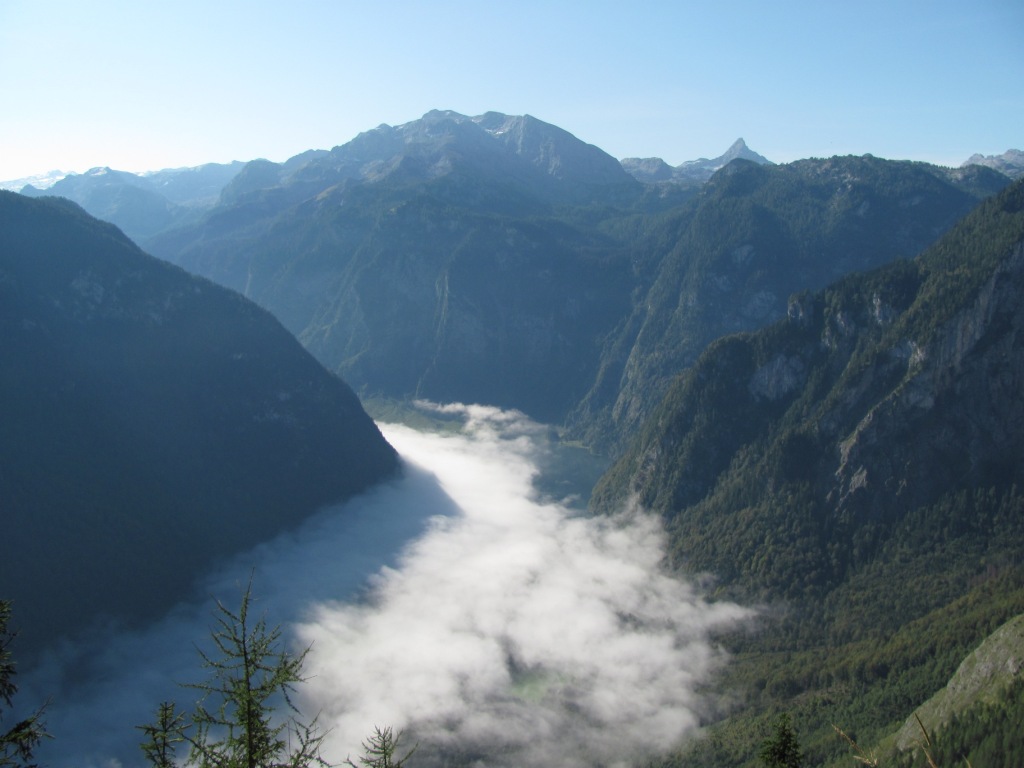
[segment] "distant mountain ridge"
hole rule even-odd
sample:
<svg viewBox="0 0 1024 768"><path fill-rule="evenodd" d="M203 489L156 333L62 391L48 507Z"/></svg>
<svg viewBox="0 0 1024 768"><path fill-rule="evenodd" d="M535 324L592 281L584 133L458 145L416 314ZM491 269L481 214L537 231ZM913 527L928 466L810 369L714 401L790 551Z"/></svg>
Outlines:
<svg viewBox="0 0 1024 768"><path fill-rule="evenodd" d="M772 164L768 159L750 149L742 138L738 138L721 156L710 159L704 158L684 162L674 168L659 158L625 158L621 160L622 167L638 180L647 183L669 181L684 183L703 183L709 180L714 173L735 159L741 159L764 165Z"/></svg>
<svg viewBox="0 0 1024 768"><path fill-rule="evenodd" d="M20 189L21 194L31 197L59 195L79 204L92 215L117 225L134 240L139 241L159 232L186 222L216 203L224 186L243 168L244 163L236 162L228 164L208 164L192 168L169 169L147 174L136 174L103 167L94 168L83 174L67 174L45 189L38 189L30 184Z"/></svg>
<svg viewBox="0 0 1024 768"><path fill-rule="evenodd" d="M298 523L321 506L344 500L395 473L398 459L348 386L321 367L273 317L241 296L143 253L113 225L97 221L68 200L0 193L0 424L0 503L4 525L0 578L4 598L16 600L21 635L18 651L35 650L106 618L132 623L159 615L190 594L193 582L214 561L253 546Z"/></svg>
<svg viewBox="0 0 1024 768"><path fill-rule="evenodd" d="M976 165L983 165L994 169L1014 179L1024 176L1024 152L1016 149L1010 149L1000 155L984 156L980 154L974 154L964 162L961 166Z"/></svg>
<svg viewBox="0 0 1024 768"><path fill-rule="evenodd" d="M784 313L787 294L922 248L1006 178L986 169L949 173L927 166L856 157L774 167L737 158L715 175L698 198L668 206L609 156L559 129L532 118L492 114L471 118L449 112L433 112L413 123L367 131L341 147L287 164L250 163L223 192L220 203L198 222L147 241L153 253L235 289L272 310L322 362L366 394L484 402L523 409L538 419L560 423L571 413L572 431L591 445L607 447L638 425L670 380L719 334L760 325ZM685 308L678 305L682 284L689 284Z"/></svg>
<svg viewBox="0 0 1024 768"><path fill-rule="evenodd" d="M32 186L37 189L47 189L55 183L67 176L72 175L71 173L55 169L50 171L10 180L0 181L0 190L19 192L26 186Z"/></svg>
<svg viewBox="0 0 1024 768"><path fill-rule="evenodd" d="M721 157L681 164L708 181L640 183L617 160L559 128L532 117L491 112L473 117L437 109L400 126L378 126L329 151L309 151L281 163L253 160L227 181L216 204L140 241L148 251L248 295L271 311L324 363L365 394L482 401L524 409L537 418L568 426L572 434L598 450L618 450L659 400L672 378L693 362L705 345L721 334L758 327L784 314L786 297L793 291L820 287L843 274L919 252L982 197L1007 184L1006 176L975 166L954 170L867 157L806 160L775 167L739 140Z"/></svg>
<svg viewBox="0 0 1024 768"><path fill-rule="evenodd" d="M613 158L594 146L585 144L567 132L528 115L512 116L492 112L472 118L452 111L434 110L415 120L395 127L384 125L362 133L345 144L296 164L294 159L279 165L263 163L258 180L244 175L224 193L230 201L238 202L257 191L276 187L284 193L281 199L292 203L345 181L419 183L441 178L486 177L511 194L536 196L549 202L578 202L623 190L627 194L636 194L636 183Z"/></svg>

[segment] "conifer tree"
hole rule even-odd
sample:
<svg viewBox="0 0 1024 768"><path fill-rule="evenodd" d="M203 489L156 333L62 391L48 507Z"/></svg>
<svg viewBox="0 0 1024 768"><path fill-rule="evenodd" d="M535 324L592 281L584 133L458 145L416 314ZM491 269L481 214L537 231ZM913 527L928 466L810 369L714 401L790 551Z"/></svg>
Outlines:
<svg viewBox="0 0 1024 768"><path fill-rule="evenodd" d="M210 672L205 681L185 686L201 692L192 714L179 713L171 702L160 704L155 724L140 726L148 738L140 746L153 768L167 768L174 763L175 744L185 742L189 749L187 763L198 768L305 768L312 765L327 766L319 752L324 735L319 732L316 721L305 725L296 718L298 712L290 697L295 685L304 681L301 671L306 652L296 655L280 650L281 632L279 627L269 628L263 618L253 620L251 614L251 579L236 612L217 602L217 625L211 633L216 653L200 651L203 667ZM290 712L285 718L275 717L275 704L282 703Z"/></svg>
<svg viewBox="0 0 1024 768"><path fill-rule="evenodd" d="M399 744L402 734L394 734L392 727L375 727L375 733L363 743L364 754L360 756L358 765L350 759L346 760L346 764L352 768L403 768L406 762L416 750L415 746L401 758L395 758L399 750Z"/></svg>
<svg viewBox="0 0 1024 768"><path fill-rule="evenodd" d="M774 734L763 742L759 755L762 762L767 768L802 768L803 757L796 734L792 727L791 719L788 713L783 713L777 720Z"/></svg>
<svg viewBox="0 0 1024 768"><path fill-rule="evenodd" d="M0 767L5 768L9 766L31 766L35 747L45 738L49 736L45 731L42 718L45 705L31 715L15 723L10 729L0 730ZM11 707L13 698L18 690L12 679L17 669L9 647L16 633L8 629L11 612L11 601L0 600L0 697L6 707Z"/></svg>

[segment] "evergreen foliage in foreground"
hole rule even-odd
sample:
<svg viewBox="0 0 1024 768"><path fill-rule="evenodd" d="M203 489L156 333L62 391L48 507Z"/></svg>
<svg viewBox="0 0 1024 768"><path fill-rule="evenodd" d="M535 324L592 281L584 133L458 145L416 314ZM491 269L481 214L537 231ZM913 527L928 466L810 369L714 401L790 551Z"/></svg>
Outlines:
<svg viewBox="0 0 1024 768"><path fill-rule="evenodd" d="M403 734L394 732L391 727L376 727L373 735L363 742L364 754L358 759L358 764L349 759L345 763L352 768L402 768L416 750L415 746L402 757L396 757L400 752L399 744Z"/></svg>
<svg viewBox="0 0 1024 768"><path fill-rule="evenodd" d="M803 759L797 735L793 729L790 716L784 712L777 721L775 733L763 742L759 755L760 759L766 768L801 768Z"/></svg>
<svg viewBox="0 0 1024 768"><path fill-rule="evenodd" d="M41 707L32 714L20 720L8 729L0 729L0 768L32 765L33 751L43 738L47 737L42 718L45 707ZM0 698L6 707L10 707L14 696L17 692L17 687L13 680L16 668L9 645L16 634L8 628L12 609L10 601L0 599Z"/></svg>
<svg viewBox="0 0 1024 768"><path fill-rule="evenodd" d="M187 764L201 768L303 768L314 765L327 766L319 752L324 735L320 733L315 720L308 724L300 721L289 696L295 685L304 680L301 673L305 652L295 656L279 649L281 633L280 627L269 628L264 618L254 619L250 616L251 582L243 593L239 609L235 612L218 602L217 627L211 632L216 654L200 651L204 667L211 673L206 681L186 686L200 691L201 697L192 713L179 713L173 703L164 702L159 705L156 723L139 726L147 738L140 746L150 764L157 768L168 768L175 763L175 751L178 744L188 744ZM275 716L275 704L281 701L293 714L283 719Z"/></svg>

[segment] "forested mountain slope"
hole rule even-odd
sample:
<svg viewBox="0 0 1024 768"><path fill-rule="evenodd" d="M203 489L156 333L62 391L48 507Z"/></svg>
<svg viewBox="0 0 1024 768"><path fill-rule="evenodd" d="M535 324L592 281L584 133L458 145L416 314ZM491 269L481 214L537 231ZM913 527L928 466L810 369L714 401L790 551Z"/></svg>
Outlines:
<svg viewBox="0 0 1024 768"><path fill-rule="evenodd" d="M632 496L667 518L675 563L686 570L715 573L722 593L765 602L785 611L758 636L734 640L738 656L732 681L746 699L746 708L703 749L702 762L715 766L750 761L756 749L757 718L776 709L792 710L808 738L810 764L819 764L845 747L829 732L833 722L856 732L862 745L895 730L914 708L946 683L964 656L999 624L1024 610L1024 398L1024 183L1019 182L981 205L921 257L843 279L824 291L792 298L787 319L757 333L729 336L714 343L672 387L624 458L602 480L593 497L598 508L612 508Z"/></svg>
<svg viewBox="0 0 1024 768"><path fill-rule="evenodd" d="M705 345L725 333L760 327L784 315L786 297L794 291L821 287L838 276L916 254L975 204L1009 181L989 168L950 171L932 166L864 158L838 158L767 167L739 159L718 172L699 194L641 184L604 152L539 119L490 113L472 118L450 112L433 112L400 127L382 126L330 151L283 163L251 162L222 193L220 204L197 223L149 240L153 253L237 290L271 310L317 358L364 394L484 402L521 409L540 420L569 425L572 436L596 448L617 450L663 394L673 374L692 363Z"/></svg>
<svg viewBox="0 0 1024 768"><path fill-rule="evenodd" d="M954 171L920 163L896 162L867 156L804 160L774 167L737 159L716 174L693 201L659 219L642 253L649 258L629 315L604 343L597 379L570 418L574 433L591 445L625 444L659 401L675 376L695 361L706 346L722 335L759 328L785 316L787 298L796 291L820 289L841 276L916 255L972 208L978 200L1001 189L1009 180L990 170L978 167Z"/></svg>
<svg viewBox="0 0 1024 768"><path fill-rule="evenodd" d="M391 475L398 460L348 386L320 366L270 314L236 294L143 253L114 226L94 220L74 204L58 198L33 199L7 192L0 194L0 490L3 527L0 587L4 599L13 599L22 637L19 654L70 633L105 615L131 621L155 616L189 593L194 577L217 558L245 549L297 523L321 505L342 500Z"/></svg>

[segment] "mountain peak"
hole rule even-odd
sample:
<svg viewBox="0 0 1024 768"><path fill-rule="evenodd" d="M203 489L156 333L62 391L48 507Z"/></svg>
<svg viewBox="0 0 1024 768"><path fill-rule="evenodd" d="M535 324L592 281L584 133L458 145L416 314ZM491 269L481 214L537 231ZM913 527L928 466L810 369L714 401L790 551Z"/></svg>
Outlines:
<svg viewBox="0 0 1024 768"><path fill-rule="evenodd" d="M985 156L980 154L974 154L963 163L961 167L972 165L983 165L994 169L1014 179L1024 176L1024 152L1016 149L1010 149L1000 155Z"/></svg>
<svg viewBox="0 0 1024 768"><path fill-rule="evenodd" d="M361 134L347 144L334 148L329 156L312 163L304 179L321 170L334 179L347 178L378 181L402 173L407 180L427 180L450 174L456 169L462 174L476 174L480 178L500 178L502 184L515 183L544 199L577 199L593 193L593 187L606 187L612 195L635 184L615 159L564 130L530 115L508 115L494 110L474 117L450 110L431 110L420 118L392 128L387 126Z"/></svg>
<svg viewBox="0 0 1024 768"><path fill-rule="evenodd" d="M769 160L749 148L743 138L738 138L729 148L724 154L712 162L721 162L723 165L737 158L749 160L762 164L771 164Z"/></svg>
<svg viewBox="0 0 1024 768"><path fill-rule="evenodd" d="M745 159L762 165L773 164L768 159L750 149L743 138L738 138L723 154L715 158L703 158L684 162L674 168L670 167L659 158L627 158L621 161L623 168L635 178L643 182L670 181L689 183L702 183L708 180L715 172L735 159Z"/></svg>

